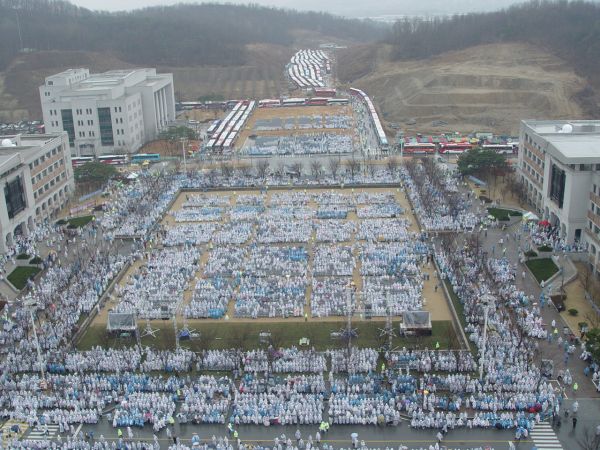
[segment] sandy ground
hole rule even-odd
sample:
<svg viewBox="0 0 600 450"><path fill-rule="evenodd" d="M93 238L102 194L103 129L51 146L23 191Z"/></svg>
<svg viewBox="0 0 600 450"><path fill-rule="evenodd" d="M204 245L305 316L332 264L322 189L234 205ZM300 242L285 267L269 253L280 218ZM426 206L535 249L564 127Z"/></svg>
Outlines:
<svg viewBox="0 0 600 450"><path fill-rule="evenodd" d="M405 132L467 132L489 130L499 133L518 133L520 120L529 117L542 117L549 119L582 117L581 109L572 96L586 85L585 80L577 75L564 61L533 45L512 43L483 45L444 54L428 59L391 62L389 46L377 44L370 51L363 49L349 49L345 55L338 58L340 78L352 79L352 86L366 90L382 112L383 119L388 123L399 123ZM445 121L446 125L434 126L433 121ZM409 119L415 119L415 124L407 125Z"/></svg>
<svg viewBox="0 0 600 450"><path fill-rule="evenodd" d="M253 135L260 136L286 136L319 132L324 132L344 134L352 134L354 128L356 124L352 108L349 105L345 106L334 105L332 106L313 106L291 107L267 108L256 108L250 116L235 145L236 151L243 148L249 136ZM303 129L297 128L292 130L259 131L254 129L257 121L261 120L294 118L315 116L313 115L328 116L343 115L350 116L353 122L350 129L327 129L324 127L321 129ZM299 122L296 121L296 127Z"/></svg>
<svg viewBox="0 0 600 450"><path fill-rule="evenodd" d="M425 281L423 291L424 309L432 313L431 319L435 321L440 320L451 320L451 314L442 290L434 287L441 284L433 267L425 265L422 270L430 275L429 280ZM307 285L305 296L305 311L311 321L319 321L344 320L344 317L337 317L313 318L310 313L310 308L312 269L312 264L315 242L312 238L307 244L303 244L307 249L309 255ZM404 193L399 188L395 191L383 188L366 188L359 191L378 192L392 192L398 202L405 210L404 217L410 221L409 231L419 231L415 217L411 214L409 203ZM191 299L196 280L204 277L204 268L209 257L211 243L199 246L202 252L198 271L189 284L183 295L185 306ZM304 317L292 318L261 318L257 319L243 318L235 318L233 312L234 302L230 300L228 308L228 320L232 322L262 322L303 321ZM354 253L357 264L353 274L353 279L357 289L357 301L360 306L362 302L361 294L362 280L360 273L360 260L355 248ZM106 324L108 310L115 307L118 301L113 293L111 298L94 321L94 324ZM144 261L137 261L128 271L120 282L121 286L125 285L144 263ZM179 196L171 208L170 213L182 209L187 195L194 194L184 193ZM222 191L212 194L216 196L229 196L231 206L235 205L238 195L237 191ZM332 245L349 246L362 242L353 235L350 241L338 243ZM164 226L169 227L175 223L173 218L170 214L166 214L162 222ZM196 323L211 321L219 321L223 319L188 319L188 324L192 326ZM267 198L266 205L269 205L273 192L281 192L285 189L271 189L266 194ZM360 222L359 218L352 211L346 220ZM335 189L335 193L351 194L353 189ZM307 189L307 193L317 193L331 190L315 189ZM252 244L255 236L241 246L247 247ZM372 320L379 321L384 321L386 317L373 317ZM307 207L315 209L317 205L311 201ZM260 191L243 191L249 194L258 194ZM226 217L220 220L222 224L229 219ZM295 244L279 244L283 246L291 246ZM184 320L180 316L179 320Z"/></svg>

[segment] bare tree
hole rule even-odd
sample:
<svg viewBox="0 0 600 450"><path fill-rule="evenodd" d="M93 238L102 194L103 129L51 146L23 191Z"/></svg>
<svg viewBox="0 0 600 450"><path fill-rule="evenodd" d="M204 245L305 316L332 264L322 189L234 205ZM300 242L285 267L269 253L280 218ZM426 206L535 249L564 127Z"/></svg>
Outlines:
<svg viewBox="0 0 600 450"><path fill-rule="evenodd" d="M298 162L294 162L290 167L292 171L296 175L298 179L301 177L302 173L303 167L302 163Z"/></svg>
<svg viewBox="0 0 600 450"><path fill-rule="evenodd" d="M337 176L338 170L339 172L340 163L339 159L334 158L330 158L328 161L328 168L332 176L332 177L336 178Z"/></svg>
<svg viewBox="0 0 600 450"><path fill-rule="evenodd" d="M395 174L397 170L399 165L399 160L395 157L393 156L388 158L386 163L387 167L388 170L390 174Z"/></svg>
<svg viewBox="0 0 600 450"><path fill-rule="evenodd" d="M359 172L361 167L360 161L353 158L354 159L347 160L347 167L350 172L352 180L353 178L354 180L355 174Z"/></svg>
<svg viewBox="0 0 600 450"><path fill-rule="evenodd" d="M245 177L247 177L250 175L252 168L250 165L242 165L244 166L240 166L238 170L239 170L241 174Z"/></svg>
<svg viewBox="0 0 600 450"><path fill-rule="evenodd" d="M311 161L310 167L311 173L315 179L315 180L319 178L322 175L323 169L322 163L316 160L312 162Z"/></svg>
<svg viewBox="0 0 600 450"><path fill-rule="evenodd" d="M275 174L280 178L282 178L285 172L285 166L283 162L279 162L275 170Z"/></svg>
<svg viewBox="0 0 600 450"><path fill-rule="evenodd" d="M371 178L373 178L375 174L376 168L376 164L372 162L367 162L369 163L365 163L366 168L367 172Z"/></svg>
<svg viewBox="0 0 600 450"><path fill-rule="evenodd" d="M208 173L208 178L211 185L214 185L215 183L216 178L218 174L216 169L215 168L211 168Z"/></svg>
<svg viewBox="0 0 600 450"><path fill-rule="evenodd" d="M224 178L228 179L232 177L234 172L234 171L233 167L229 164L224 162L220 164L220 168L221 174Z"/></svg>
<svg viewBox="0 0 600 450"><path fill-rule="evenodd" d="M262 159L257 162L256 167L257 176L260 178L264 179L266 176L268 172L269 168L269 161L266 159Z"/></svg>
<svg viewBox="0 0 600 450"><path fill-rule="evenodd" d="M600 450L600 437L593 428L585 426L583 433L579 434L576 440L582 450Z"/></svg>

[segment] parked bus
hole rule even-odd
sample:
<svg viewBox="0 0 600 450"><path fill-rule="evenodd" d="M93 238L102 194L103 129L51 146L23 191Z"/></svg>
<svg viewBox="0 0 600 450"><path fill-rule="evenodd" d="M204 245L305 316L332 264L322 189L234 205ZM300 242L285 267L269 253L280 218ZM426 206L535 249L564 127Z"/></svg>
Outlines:
<svg viewBox="0 0 600 450"><path fill-rule="evenodd" d="M472 144L467 142L455 143L450 143L444 143L440 144L439 153L442 154L460 154L474 147Z"/></svg>
<svg viewBox="0 0 600 450"><path fill-rule="evenodd" d="M405 143L403 149L403 154L434 154L436 150L436 145L432 143Z"/></svg>
<svg viewBox="0 0 600 450"><path fill-rule="evenodd" d="M142 163L146 161L155 162L157 162L161 160L160 154L154 153L156 154L151 154L139 153L141 154L136 154L131 156L131 162L134 163Z"/></svg>
<svg viewBox="0 0 600 450"><path fill-rule="evenodd" d="M90 162L94 161L94 157L71 157L72 167L78 167Z"/></svg>
<svg viewBox="0 0 600 450"><path fill-rule="evenodd" d="M97 158L99 162L110 165L124 165L128 163L128 159L127 155L102 155Z"/></svg>

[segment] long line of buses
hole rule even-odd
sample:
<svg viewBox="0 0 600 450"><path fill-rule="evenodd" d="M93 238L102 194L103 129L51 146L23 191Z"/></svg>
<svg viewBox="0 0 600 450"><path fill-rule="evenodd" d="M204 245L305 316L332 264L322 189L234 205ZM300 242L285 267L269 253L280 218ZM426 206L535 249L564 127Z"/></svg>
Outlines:
<svg viewBox="0 0 600 450"><path fill-rule="evenodd" d="M208 149L216 148L225 149L233 147L241 131L255 107L257 102L253 99L248 101L240 101L234 106L232 111L219 123L213 123L207 132L210 137L206 147Z"/></svg>
<svg viewBox="0 0 600 450"><path fill-rule="evenodd" d="M456 143L432 143L410 142L404 144L402 148L403 154L407 156L412 155L423 155L439 153L440 154L461 154L473 148L479 147L484 149L496 151L496 153L510 155L516 154L518 150L518 143L514 142L510 143L498 144L491 143L477 144L464 142Z"/></svg>
<svg viewBox="0 0 600 450"><path fill-rule="evenodd" d="M371 119L372 124L375 130L379 145L381 146L382 150L387 151L388 147L389 147L387 138L377 112L372 101L367 94L363 91L359 89L354 88L350 88L351 94L357 97L365 103Z"/></svg>

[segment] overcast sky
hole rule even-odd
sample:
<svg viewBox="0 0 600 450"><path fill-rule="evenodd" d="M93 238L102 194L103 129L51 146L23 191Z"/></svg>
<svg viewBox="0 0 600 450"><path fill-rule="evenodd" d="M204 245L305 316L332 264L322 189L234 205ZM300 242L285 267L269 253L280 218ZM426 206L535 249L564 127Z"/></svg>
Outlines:
<svg viewBox="0 0 600 450"><path fill-rule="evenodd" d="M350 17L358 17L388 15L428 15L460 13L474 11L489 11L499 9L518 2L514 0L367 0L253 0L252 3L305 10L314 10L325 11ZM74 4L95 10L99 9L113 11L137 9L147 6L168 5L181 2L177 0L71 0ZM229 3L247 3L249 2L233 0Z"/></svg>

